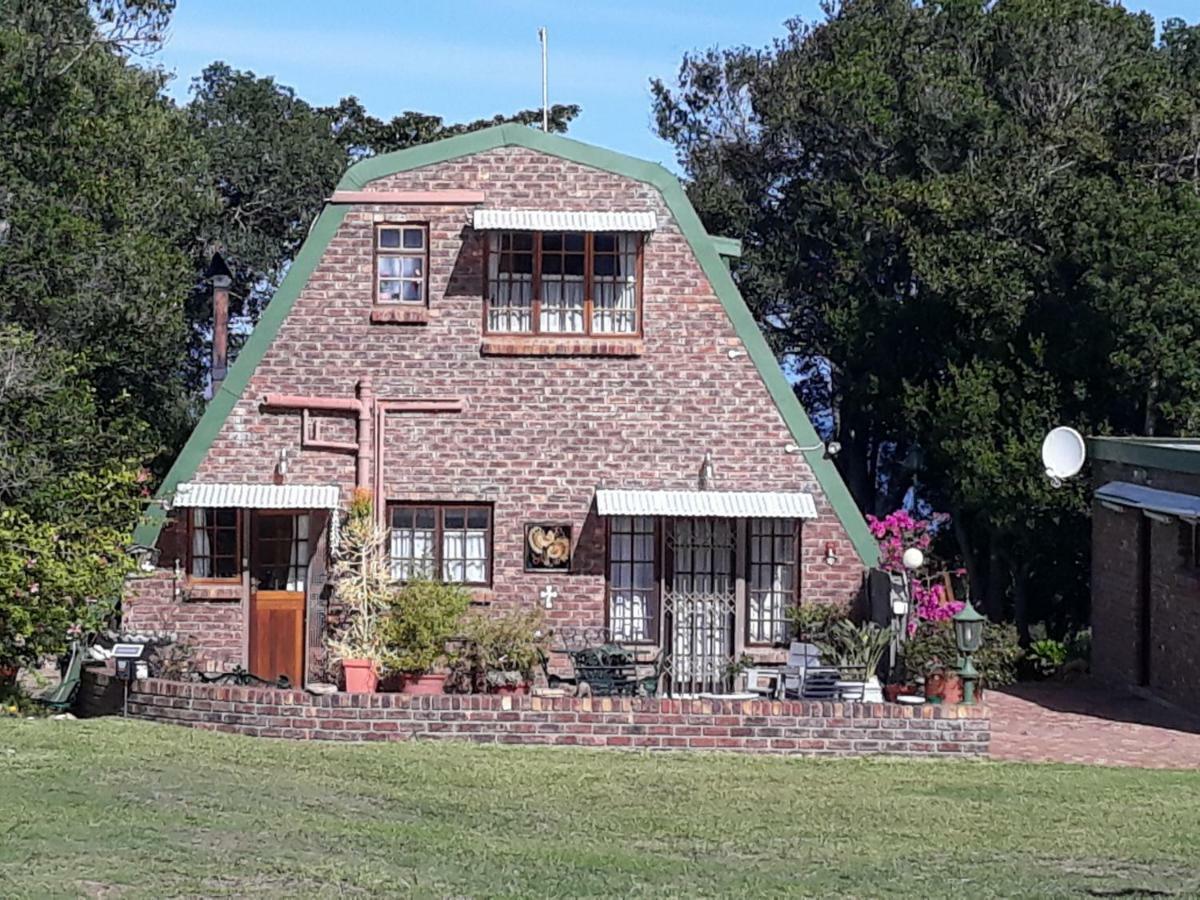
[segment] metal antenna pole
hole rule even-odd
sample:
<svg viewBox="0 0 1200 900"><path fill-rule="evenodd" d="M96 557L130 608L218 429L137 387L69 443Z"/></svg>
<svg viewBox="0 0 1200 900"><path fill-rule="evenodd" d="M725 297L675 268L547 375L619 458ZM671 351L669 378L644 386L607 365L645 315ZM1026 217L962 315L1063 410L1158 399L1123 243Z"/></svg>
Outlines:
<svg viewBox="0 0 1200 900"><path fill-rule="evenodd" d="M539 27L538 34L541 45L542 87L542 117L543 131L548 133L549 129L548 80L547 49L547 32L545 27Z"/></svg>

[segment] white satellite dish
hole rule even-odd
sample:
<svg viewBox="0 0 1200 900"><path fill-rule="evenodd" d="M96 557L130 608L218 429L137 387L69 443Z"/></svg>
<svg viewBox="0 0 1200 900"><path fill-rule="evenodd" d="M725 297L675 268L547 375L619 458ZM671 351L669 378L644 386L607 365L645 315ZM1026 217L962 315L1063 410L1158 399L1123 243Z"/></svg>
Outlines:
<svg viewBox="0 0 1200 900"><path fill-rule="evenodd" d="M1064 426L1053 428L1046 436L1042 446L1042 458L1046 473L1055 487L1061 486L1063 481L1076 475L1081 469L1086 458L1086 446L1083 437L1074 429Z"/></svg>

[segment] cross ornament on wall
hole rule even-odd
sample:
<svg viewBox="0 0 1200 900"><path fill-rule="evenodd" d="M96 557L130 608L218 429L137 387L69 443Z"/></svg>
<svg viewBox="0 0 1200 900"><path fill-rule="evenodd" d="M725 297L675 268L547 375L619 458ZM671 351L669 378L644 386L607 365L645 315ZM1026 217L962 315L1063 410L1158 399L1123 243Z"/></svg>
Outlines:
<svg viewBox="0 0 1200 900"><path fill-rule="evenodd" d="M551 585L547 585L542 590L539 595L543 602L544 608L551 609L554 601L558 596L559 592L557 588Z"/></svg>

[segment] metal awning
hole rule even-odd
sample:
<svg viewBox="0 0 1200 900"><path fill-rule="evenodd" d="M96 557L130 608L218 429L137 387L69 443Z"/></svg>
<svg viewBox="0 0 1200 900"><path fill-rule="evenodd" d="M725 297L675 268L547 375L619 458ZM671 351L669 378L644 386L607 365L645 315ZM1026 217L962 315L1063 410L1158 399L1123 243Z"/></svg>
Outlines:
<svg viewBox="0 0 1200 900"><path fill-rule="evenodd" d="M336 509L340 507L340 488L335 485L217 483L202 483L189 482L179 484L176 488L172 502L173 507L233 508L256 509Z"/></svg>
<svg viewBox="0 0 1200 900"><path fill-rule="evenodd" d="M1200 520L1200 496L1152 488L1127 482L1116 481L1108 483L1096 490L1096 498L1100 501L1176 517L1193 523Z"/></svg>
<svg viewBox="0 0 1200 900"><path fill-rule="evenodd" d="M562 232L653 232L656 228L657 222L655 212L611 211L560 211L497 209L476 209L473 215L473 227L477 230L504 230Z"/></svg>
<svg viewBox="0 0 1200 900"><path fill-rule="evenodd" d="M742 492L687 490L620 490L598 489L596 495L598 513L603 516L627 515L648 516L747 518L783 518L816 519L817 512L813 496L805 492Z"/></svg>

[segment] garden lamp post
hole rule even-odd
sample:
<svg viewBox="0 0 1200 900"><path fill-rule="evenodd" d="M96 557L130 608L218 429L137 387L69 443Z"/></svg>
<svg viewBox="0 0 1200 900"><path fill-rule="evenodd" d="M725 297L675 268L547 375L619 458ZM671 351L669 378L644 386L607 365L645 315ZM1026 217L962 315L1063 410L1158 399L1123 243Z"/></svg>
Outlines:
<svg viewBox="0 0 1200 900"><path fill-rule="evenodd" d="M958 650L962 655L960 673L963 683L963 705L975 704L976 683L978 679L978 673L973 664L972 655L981 648L985 617L976 610L968 600L963 607L953 618Z"/></svg>

